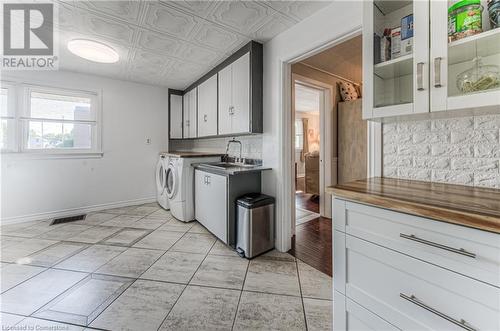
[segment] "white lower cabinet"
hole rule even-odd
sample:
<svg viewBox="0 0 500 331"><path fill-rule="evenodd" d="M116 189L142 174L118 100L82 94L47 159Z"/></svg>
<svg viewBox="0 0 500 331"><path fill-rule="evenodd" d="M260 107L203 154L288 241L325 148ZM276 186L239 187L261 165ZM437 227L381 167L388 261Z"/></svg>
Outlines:
<svg viewBox="0 0 500 331"><path fill-rule="evenodd" d="M227 204L228 188L227 177L195 169L195 219L199 222L217 237L227 244L228 241L228 229Z"/></svg>
<svg viewBox="0 0 500 331"><path fill-rule="evenodd" d="M334 310L334 315L337 320L335 330L375 330L390 329L413 330L500 330L500 236L482 231L416 217L334 198L333 206L336 217L334 227L334 287L336 295Z"/></svg>

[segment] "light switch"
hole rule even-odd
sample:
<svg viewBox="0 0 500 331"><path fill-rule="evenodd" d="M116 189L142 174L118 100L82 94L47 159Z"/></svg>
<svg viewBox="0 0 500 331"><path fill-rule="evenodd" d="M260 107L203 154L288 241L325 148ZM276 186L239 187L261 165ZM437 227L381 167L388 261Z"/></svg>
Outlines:
<svg viewBox="0 0 500 331"><path fill-rule="evenodd" d="M149 144L147 145L151 144L151 138L147 138L146 140L146 144Z"/></svg>

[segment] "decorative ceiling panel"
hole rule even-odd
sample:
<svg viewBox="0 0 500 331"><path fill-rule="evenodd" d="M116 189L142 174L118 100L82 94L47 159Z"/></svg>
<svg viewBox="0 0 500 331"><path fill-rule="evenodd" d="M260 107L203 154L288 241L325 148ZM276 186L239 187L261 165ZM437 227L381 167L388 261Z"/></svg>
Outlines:
<svg viewBox="0 0 500 331"><path fill-rule="evenodd" d="M61 33L60 44L60 69L82 72L183 89L192 83L250 40L256 40L264 43L320 9L330 4L332 0L328 1L227 1L205 0L201 1L179 0L174 1L160 0L95 1L53 0L58 5L59 23L57 27ZM106 43L115 49L121 55L117 64L98 64L79 58L67 51L66 46L68 41L77 38L90 39Z"/></svg>
<svg viewBox="0 0 500 331"><path fill-rule="evenodd" d="M197 24L197 20L195 16L187 14L172 7L165 6L155 2L148 2L145 21L145 26L153 30L165 33L178 38L187 38L189 34Z"/></svg>

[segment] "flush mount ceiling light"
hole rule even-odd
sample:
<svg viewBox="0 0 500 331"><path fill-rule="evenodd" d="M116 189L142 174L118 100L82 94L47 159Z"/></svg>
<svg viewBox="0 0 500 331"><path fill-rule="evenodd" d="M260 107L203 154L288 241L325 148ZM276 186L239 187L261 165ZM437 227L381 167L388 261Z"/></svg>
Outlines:
<svg viewBox="0 0 500 331"><path fill-rule="evenodd" d="M114 49L107 45L99 42L85 39L75 39L68 42L68 47L69 51L78 56L91 61L102 63L116 63L119 59L119 55Z"/></svg>

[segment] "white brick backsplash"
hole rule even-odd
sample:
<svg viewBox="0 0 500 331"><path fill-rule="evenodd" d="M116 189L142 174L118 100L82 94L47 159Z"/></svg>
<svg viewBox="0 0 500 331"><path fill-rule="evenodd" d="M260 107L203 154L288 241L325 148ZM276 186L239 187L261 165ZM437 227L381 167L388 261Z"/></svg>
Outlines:
<svg viewBox="0 0 500 331"><path fill-rule="evenodd" d="M473 117L465 117L463 118L445 119L441 119L433 121L432 125L432 129L435 130L447 130L445 131L454 130L468 130L473 128L474 126L474 121Z"/></svg>
<svg viewBox="0 0 500 331"><path fill-rule="evenodd" d="M500 188L500 174L496 173L477 173L475 176L474 181L474 185L484 187L496 188Z"/></svg>
<svg viewBox="0 0 500 331"><path fill-rule="evenodd" d="M398 171L398 177L408 179L427 181L431 181L431 174L432 174L431 170L420 169L404 168L399 168Z"/></svg>
<svg viewBox="0 0 500 331"><path fill-rule="evenodd" d="M433 132L425 131L424 132L420 132L413 134L413 143L416 144L442 144L449 143L450 137L450 132L444 131L439 132L437 131Z"/></svg>
<svg viewBox="0 0 500 331"><path fill-rule="evenodd" d="M476 129L496 129L500 128L500 116L496 115L490 115L486 116L476 116L474 120Z"/></svg>
<svg viewBox="0 0 500 331"><path fill-rule="evenodd" d="M414 160L414 167L418 168L427 169L450 169L451 161L450 159L446 158L431 158L433 157L424 158L416 157Z"/></svg>
<svg viewBox="0 0 500 331"><path fill-rule="evenodd" d="M431 154L433 156L438 156L461 157L473 157L474 153L473 151L473 147L469 145L461 145L441 144L432 145Z"/></svg>
<svg viewBox="0 0 500 331"><path fill-rule="evenodd" d="M489 157L500 158L500 144L494 145L487 145L481 144L474 147L474 156L476 157L485 158Z"/></svg>
<svg viewBox="0 0 500 331"><path fill-rule="evenodd" d="M499 172L499 161L495 159L491 159L475 158L463 159L459 158L452 161L452 169L455 170L471 171L482 172Z"/></svg>
<svg viewBox="0 0 500 331"><path fill-rule="evenodd" d="M415 156L426 156L430 155L431 148L430 145L404 145L398 147L398 155Z"/></svg>
<svg viewBox="0 0 500 331"><path fill-rule="evenodd" d="M410 156L405 156L407 157L401 156L388 156L384 158L384 167L411 167L412 165L413 158Z"/></svg>
<svg viewBox="0 0 500 331"><path fill-rule="evenodd" d="M476 144L487 143L489 144L494 143L498 143L499 133L499 129L495 130L475 130L453 131L451 133L451 143L458 144Z"/></svg>
<svg viewBox="0 0 500 331"><path fill-rule="evenodd" d="M427 131L431 129L431 121L426 120L424 121L417 121L399 122L398 125L398 132L402 133L405 132L410 132Z"/></svg>
<svg viewBox="0 0 500 331"><path fill-rule="evenodd" d="M388 177L429 181L495 188L500 188L500 114L496 115L459 117L453 118L416 121L402 121L383 125L384 141L383 151L384 163L383 176Z"/></svg>
<svg viewBox="0 0 500 331"><path fill-rule="evenodd" d="M446 183L466 185L474 185L474 176L473 172L450 171L442 170L433 170L432 181Z"/></svg>

